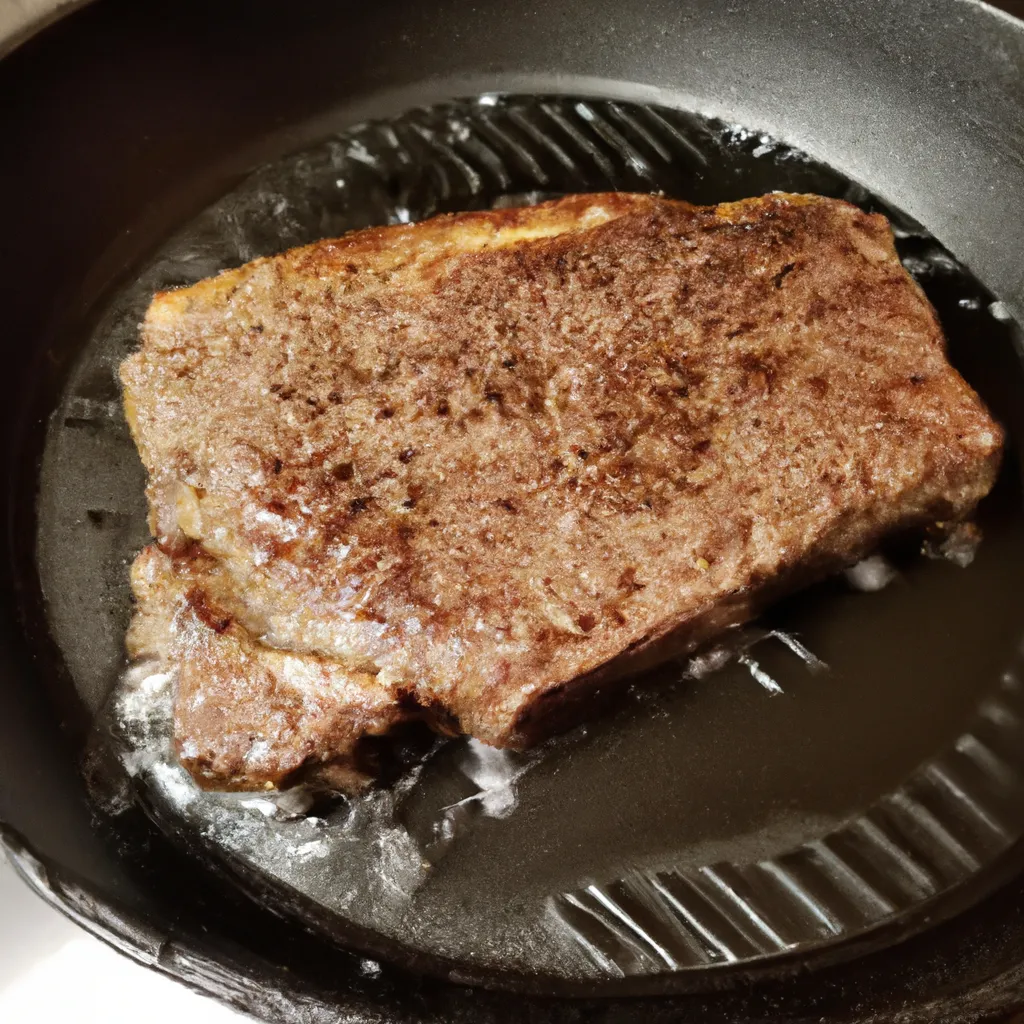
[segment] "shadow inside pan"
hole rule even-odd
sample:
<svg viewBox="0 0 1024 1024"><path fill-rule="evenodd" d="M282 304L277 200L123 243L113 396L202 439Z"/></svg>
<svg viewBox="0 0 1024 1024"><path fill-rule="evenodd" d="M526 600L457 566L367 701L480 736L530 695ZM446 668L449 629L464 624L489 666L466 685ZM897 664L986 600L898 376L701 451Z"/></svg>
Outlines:
<svg viewBox="0 0 1024 1024"><path fill-rule="evenodd" d="M813 954L834 955L883 926L939 915L966 882L978 884L1024 833L1024 694L1021 674L1023 538L1017 447L1024 405L1016 336L1000 305L922 229L839 174L762 135L675 111L603 101L487 96L362 126L260 170L164 244L115 297L88 342L50 425L39 498L39 565L53 632L83 700L99 718L98 743L118 753L99 790L125 787L181 843L232 868L252 891L339 940L465 977L515 985L515 977L589 983L702 976ZM1014 438L1000 483L978 513L985 540L966 568L899 543L870 578L889 585L869 593L837 578L787 600L746 633L725 668L699 679L683 679L687 666L674 663L637 682L623 708L528 755L503 754L465 739L432 746L393 787L329 805L199 793L168 754L168 683L136 674L118 689L130 603L126 565L146 540L144 476L121 413L116 366L137 344L137 325L154 290L187 284L258 256L362 226L419 220L436 212L520 204L568 192L606 189L649 190L708 204L777 189L842 197L892 217L901 255L940 312L954 361Z"/></svg>

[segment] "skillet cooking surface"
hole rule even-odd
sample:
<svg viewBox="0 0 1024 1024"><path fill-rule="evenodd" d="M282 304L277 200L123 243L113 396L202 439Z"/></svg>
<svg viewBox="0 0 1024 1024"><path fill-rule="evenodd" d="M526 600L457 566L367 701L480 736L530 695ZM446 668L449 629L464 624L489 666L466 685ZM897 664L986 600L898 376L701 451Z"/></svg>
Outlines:
<svg viewBox="0 0 1024 1024"><path fill-rule="evenodd" d="M968 879L977 893L997 878L989 868L1024 832L1024 695L1019 678L1020 603L1006 598L1024 567L1016 453L1011 450L1002 482L980 513L986 540L969 568L921 557L919 540L893 548L887 588L866 594L838 578L793 598L729 641L739 657L709 677L682 681L687 666L673 663L637 683L625 709L527 755L498 753L466 740L437 745L392 788L310 809L297 800L201 794L168 754L168 687L157 677L133 676L105 710L95 746L99 798L124 800L124 786L177 842L228 867L250 889L335 938L381 956L430 962L430 969L500 984L642 985L643 979L769 965L800 955L846 956L891 937L958 906ZM842 176L762 134L662 108L583 99L485 96L354 129L260 170L172 238L120 291L95 329L51 423L40 492L39 562L53 630L85 703L99 713L123 665L123 638L130 607L125 567L146 538L143 476L121 413L115 368L137 342L137 325L153 292L194 281L261 255L370 224L416 221L437 212L530 202L568 192L613 188L655 191L708 204L777 189L836 195L891 215L903 258L941 312L955 361L1005 423L1021 405L1021 379L1005 311L923 229ZM114 746L121 768L102 756Z"/></svg>
<svg viewBox="0 0 1024 1024"><path fill-rule="evenodd" d="M1024 28L974 0L911 0L886 7L870 0L644 1L640 6L578 0L545 6L511 0L499 7L461 0L363 5L224 0L216 5L180 0L173 16L127 0L105 0L55 26L0 63L0 125L9 159L0 164L5 199L5 366L9 399L1 404L9 544L1 589L0 840L37 891L137 960L269 1019L295 1021L538 1021L666 1024L670 1021L838 1020L975 1021L1019 1006L1024 984L1024 884L1019 877L976 907L897 946L837 967L723 989L714 970L698 972L700 992L669 998L571 1001L470 990L346 953L244 899L214 871L216 859L187 857L132 808L111 819L85 797L80 772L81 713L39 607L35 549L36 459L68 370L117 282L134 279L151 250L235 182L242 171L368 116L393 116L414 105L490 89L572 91L704 110L772 130L848 172L920 219L1020 315L1024 302L1018 244L1024 230L1022 155ZM1010 589L990 608L997 616L1016 595ZM82 594L86 616L100 585Z"/></svg>

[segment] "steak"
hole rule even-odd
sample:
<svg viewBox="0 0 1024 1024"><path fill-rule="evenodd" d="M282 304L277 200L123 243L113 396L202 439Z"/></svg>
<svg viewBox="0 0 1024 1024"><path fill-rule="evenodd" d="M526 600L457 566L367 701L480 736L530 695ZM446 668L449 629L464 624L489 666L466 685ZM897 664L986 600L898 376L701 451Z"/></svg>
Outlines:
<svg viewBox="0 0 1024 1024"><path fill-rule="evenodd" d="M128 649L177 673L175 732L180 761L207 788L270 788L313 776L350 790L366 781L363 741L413 717L500 746L523 747L580 719L618 679L695 646L756 614L766 601L863 557L890 531L967 517L994 483L1003 433L948 361L936 313L898 261L887 220L834 199L778 194L707 208L640 194L579 195L529 208L438 217L420 224L367 230L263 259L152 300L139 349L121 365L127 416L146 469L154 544L141 553L132 574L137 606Z"/></svg>

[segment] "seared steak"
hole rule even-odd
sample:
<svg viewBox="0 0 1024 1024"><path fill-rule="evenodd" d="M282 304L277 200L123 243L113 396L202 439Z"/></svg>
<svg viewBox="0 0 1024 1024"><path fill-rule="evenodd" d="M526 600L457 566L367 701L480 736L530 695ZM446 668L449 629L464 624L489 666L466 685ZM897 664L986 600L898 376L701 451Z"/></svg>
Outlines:
<svg viewBox="0 0 1024 1024"><path fill-rule="evenodd" d="M967 516L994 482L1003 437L975 394L948 363L935 313L898 261L887 220L833 199L779 194L707 208L641 195L575 196L532 208L441 217L416 225L368 230L261 260L152 300L139 349L122 367L127 414L146 468L156 546L143 552L132 574L139 612L129 641L133 655L162 658L178 675L176 730L180 759L205 786L243 788L280 784L328 765L336 782L356 782L358 740L413 715L497 745L521 746L580 717L603 685L749 618L766 599L860 558L892 529Z"/></svg>

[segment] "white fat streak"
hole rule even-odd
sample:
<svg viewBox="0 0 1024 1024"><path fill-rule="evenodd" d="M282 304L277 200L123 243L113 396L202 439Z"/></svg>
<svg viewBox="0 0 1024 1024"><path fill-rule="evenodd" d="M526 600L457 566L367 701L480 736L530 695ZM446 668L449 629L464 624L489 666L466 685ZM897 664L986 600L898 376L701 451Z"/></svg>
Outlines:
<svg viewBox="0 0 1024 1024"><path fill-rule="evenodd" d="M240 806L255 810L269 818L276 816L278 809L277 805L273 800L259 798L253 799L241 799Z"/></svg>
<svg viewBox="0 0 1024 1024"><path fill-rule="evenodd" d="M690 658L683 678L702 679L723 668L734 658L748 670L755 680L773 694L783 692L781 686L746 653L755 645L767 639L775 639L800 658L810 671L815 674L828 670L828 665L814 654L793 635L780 630L765 631L753 628L736 634L728 641Z"/></svg>
<svg viewBox="0 0 1024 1024"><path fill-rule="evenodd" d="M733 651L723 646L718 646L691 658L687 666L685 677L700 680L726 666L733 657Z"/></svg>
<svg viewBox="0 0 1024 1024"><path fill-rule="evenodd" d="M898 574L892 565L881 555L875 554L846 569L844 575L847 581L854 589L865 592L877 592L885 587L896 578Z"/></svg>
<svg viewBox="0 0 1024 1024"><path fill-rule="evenodd" d="M774 630L769 632L767 636L778 640L804 661L810 670L814 673L828 670L828 665L815 655L794 636L782 631Z"/></svg>
<svg viewBox="0 0 1024 1024"><path fill-rule="evenodd" d="M518 805L514 785L526 769L514 762L507 752L490 746L472 738L467 741L468 763L463 769L464 774L480 788L478 792L444 808L445 813L472 803L477 803L484 814L496 818L507 818Z"/></svg>
<svg viewBox="0 0 1024 1024"><path fill-rule="evenodd" d="M1013 320L1012 312L1007 304L999 300L992 302L989 306L989 311L991 316L1002 322L1008 322Z"/></svg>
<svg viewBox="0 0 1024 1024"><path fill-rule="evenodd" d="M757 662L744 653L737 658L738 662L746 667L754 679L772 695L778 695L784 692L781 686L766 672L762 669Z"/></svg>

